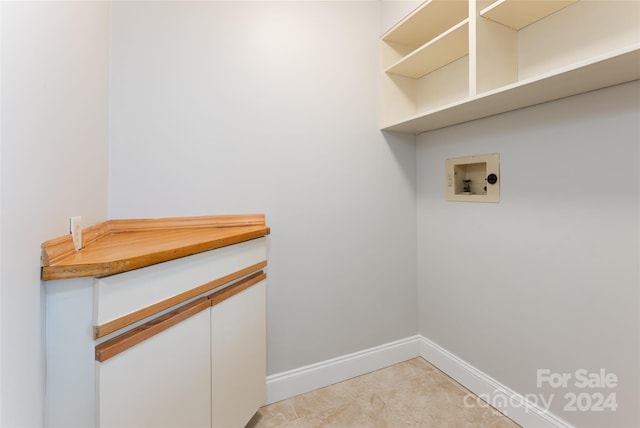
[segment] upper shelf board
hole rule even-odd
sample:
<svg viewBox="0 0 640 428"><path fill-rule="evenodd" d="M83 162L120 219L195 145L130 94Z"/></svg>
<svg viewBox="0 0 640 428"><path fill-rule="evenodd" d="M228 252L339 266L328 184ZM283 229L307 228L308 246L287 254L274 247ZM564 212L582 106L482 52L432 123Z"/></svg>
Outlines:
<svg viewBox="0 0 640 428"><path fill-rule="evenodd" d="M415 49L430 41L460 22L468 18L469 14L468 10L468 1L452 0L428 0L392 28L382 36L382 40L386 42L390 42L411 47Z"/></svg>
<svg viewBox="0 0 640 428"><path fill-rule="evenodd" d="M393 65L386 70L387 73L400 75L412 78L417 79L462 57L469 53L469 30L468 19L465 20L422 47L416 50Z"/></svg>
<svg viewBox="0 0 640 428"><path fill-rule="evenodd" d="M629 47L596 57L532 78L528 79L449 104L439 108L424 112L399 123L383 126L382 130L399 132L417 135L424 132L542 103L623 83L640 79L640 45L634 45Z"/></svg>
<svg viewBox="0 0 640 428"><path fill-rule="evenodd" d="M579 0L499 0L480 11L480 15L485 18L502 24L515 30L519 30L578 1Z"/></svg>

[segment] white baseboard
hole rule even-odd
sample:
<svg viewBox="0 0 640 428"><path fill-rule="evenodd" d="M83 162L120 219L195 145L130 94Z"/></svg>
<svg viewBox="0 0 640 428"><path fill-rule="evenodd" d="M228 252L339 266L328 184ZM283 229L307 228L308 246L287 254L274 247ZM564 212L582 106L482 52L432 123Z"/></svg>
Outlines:
<svg viewBox="0 0 640 428"><path fill-rule="evenodd" d="M547 412L534 403L494 379L428 339L420 335L420 355L439 369L478 396L483 399L522 426L528 428L573 428L570 424Z"/></svg>
<svg viewBox="0 0 640 428"><path fill-rule="evenodd" d="M267 404L272 403L339 382L414 358L419 356L420 336L416 335L411 337L336 358L273 375L267 376Z"/></svg>
<svg viewBox="0 0 640 428"><path fill-rule="evenodd" d="M543 410L527 399L428 339L420 335L417 335L383 345L288 371L272 375L267 377L267 396L266 405L355 377L420 356L434 365L478 396L485 399L520 425L526 428L573 428L570 424Z"/></svg>

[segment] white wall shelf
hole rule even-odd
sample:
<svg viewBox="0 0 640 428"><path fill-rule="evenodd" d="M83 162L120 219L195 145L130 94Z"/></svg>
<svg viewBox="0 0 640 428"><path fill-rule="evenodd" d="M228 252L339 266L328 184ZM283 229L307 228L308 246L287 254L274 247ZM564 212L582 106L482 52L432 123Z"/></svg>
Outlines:
<svg viewBox="0 0 640 428"><path fill-rule="evenodd" d="M527 26L570 5L579 0L559 0L551 1L529 0L499 0L480 11L480 16L502 24L515 30L519 30Z"/></svg>
<svg viewBox="0 0 640 428"><path fill-rule="evenodd" d="M416 134L505 112L606 87L634 80L640 79L640 45L636 45L560 69L532 78L509 85L430 110L399 123L384 126L382 130Z"/></svg>
<svg viewBox="0 0 640 428"><path fill-rule="evenodd" d="M435 0L429 0L424 3L382 36L383 41L416 48L428 42L468 17L468 1Z"/></svg>
<svg viewBox="0 0 640 428"><path fill-rule="evenodd" d="M466 19L405 57L404 57L387 69L387 73L400 75L412 78L417 79L454 61L469 54L469 45L468 41L469 33L469 28L468 19Z"/></svg>
<svg viewBox="0 0 640 428"><path fill-rule="evenodd" d="M597 2L570 0L531 1L527 0L499 0L494 2L474 0L460 1L431 0L423 4L384 35L381 40L382 70L381 89L382 93L381 130L416 134L537 104L640 79L640 2L618 1ZM434 14L441 13L448 24L461 16L462 12L450 13L453 5L468 12L468 16L446 28ZM409 31L419 31L419 36L412 40ZM408 46L409 41L424 43L419 46ZM434 26L430 31L422 27L428 24ZM469 7L463 8L458 3L464 3Z"/></svg>

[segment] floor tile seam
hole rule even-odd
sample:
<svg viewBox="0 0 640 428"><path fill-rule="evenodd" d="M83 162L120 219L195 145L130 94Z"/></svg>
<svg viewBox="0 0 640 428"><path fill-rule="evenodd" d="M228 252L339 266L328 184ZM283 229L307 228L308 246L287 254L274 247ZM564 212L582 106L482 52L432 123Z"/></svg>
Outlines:
<svg viewBox="0 0 640 428"><path fill-rule="evenodd" d="M441 390L443 386L437 386L438 392L438 397L445 400L451 404L459 403L461 396L461 391L454 389L453 391L449 390ZM378 395L385 404L398 419L402 420L406 423L410 423L402 417L402 412L398 411L398 407L391 405L387 394L382 393L382 395ZM422 399L429 401L434 398L436 398L429 393L414 396L414 401ZM399 392L402 393L402 390L407 391L406 387L399 387L388 391L392 395ZM492 418L500 418L499 414L497 415L493 412ZM491 423L495 423L497 421L492 419Z"/></svg>
<svg viewBox="0 0 640 428"><path fill-rule="evenodd" d="M479 396L475 393L454 379L446 373L436 368L436 370L440 371L443 375L447 377L450 382L462 393L466 395L471 394L475 398L479 399L485 402L492 412L496 418L508 418L511 422L511 419L506 415L489 403L484 400ZM500 419L497 419L490 424L487 428L498 423Z"/></svg>
<svg viewBox="0 0 640 428"><path fill-rule="evenodd" d="M328 407L324 409L313 412L298 418L296 420L312 419L317 418L322 418L339 411L359 401L367 400L367 394L363 393L358 395L357 397L351 397L349 400L337 405ZM384 408L392 412L394 416L398 419L398 413L384 400L378 394L374 393L370 393L370 397L368 399L370 400L372 396L376 396L384 404ZM295 421L289 421L283 425L294 422Z"/></svg>
<svg viewBox="0 0 640 428"><path fill-rule="evenodd" d="M424 373L409 378L403 379L403 380L392 385L383 385L385 390L387 390L391 392L400 390L409 385L413 382L418 381L432 377L434 373L432 371ZM435 384L439 387L441 385Z"/></svg>
<svg viewBox="0 0 640 428"><path fill-rule="evenodd" d="M323 410L310 413L301 418L302 417L297 417L297 418L278 425L272 428L278 428L287 426L296 422L307 420L320 419L338 411L342 408L344 408L350 405L355 401L364 400L365 396L364 395L357 399L351 399L339 405L330 407ZM384 409L385 415L392 419L397 420L408 426L412 426L411 422L402 417L402 412L398 412L398 409L391 405L376 393L372 393L371 396L377 396L384 404ZM500 422L502 418L506 418L506 416L501 417L500 413L496 414L494 413L493 417L497 419L482 425L482 428L490 428Z"/></svg>
<svg viewBox="0 0 640 428"><path fill-rule="evenodd" d="M276 403L272 403L264 407L272 406L276 404L286 405L293 413L295 417L296 418L294 418L269 428L279 428L291 423L300 419L300 418L292 402L293 397L288 399L282 400Z"/></svg>
<svg viewBox="0 0 640 428"><path fill-rule="evenodd" d="M289 404L293 412L296 417L294 420L299 420L300 418L300 417L297 410L296 409L294 404L293 406L293 402L289 402Z"/></svg>
<svg viewBox="0 0 640 428"><path fill-rule="evenodd" d="M392 390L401 389L400 385L405 383L413 381L418 378L432 376L439 373L446 385L453 384L453 390L460 394L475 394L444 372L422 357L417 357L422 359L429 365L428 370L418 369L412 376L403 376L400 384L392 382L383 382L375 381L375 376L372 376L374 388L366 389L361 385L355 386L352 391L348 387L349 382L355 379L372 375L375 371L343 381L347 387L345 391L348 398L339 404L315 411L301 417L293 404L289 404L295 418L282 424L277 425L275 428L283 427L288 424L292 424L304 418L320 418L322 413L333 412L337 411L341 407L347 406L355 401L369 398L375 395L384 403L385 409L391 417L401 420L406 423L398 412L397 408L393 406L378 393L380 389L394 391ZM493 420L482 424L483 428L490 428L498 424L505 419L513 423L507 416L501 413L495 408L491 407ZM446 391L448 396L452 391ZM337 382L335 385L343 382Z"/></svg>
<svg viewBox="0 0 640 428"><path fill-rule="evenodd" d="M351 400L346 403L343 403L335 406L331 406L324 408L320 410L314 411L304 415L302 417L298 417L295 420L289 421L282 425L283 426L290 424L296 421L302 421L312 419L321 418L321 414L327 414L340 408L355 400ZM297 411L296 414L297 416Z"/></svg>
<svg viewBox="0 0 640 428"><path fill-rule="evenodd" d="M398 421L402 423L404 427L409 428L418 428L406 420L403 416L403 412L396 406L391 405L381 397L380 398L385 404L385 408L387 419L390 419ZM392 427L395 428L397 427Z"/></svg>
<svg viewBox="0 0 640 428"><path fill-rule="evenodd" d="M374 396L378 398L383 404L383 408L380 410L383 414L386 420L391 419L391 420L400 421L404 427L408 428L411 426L408 422L404 420L402 416L402 412L396 406L390 405L388 401L384 400L378 393L372 392L369 399ZM399 427L388 427L391 428L401 428ZM361 399L365 398L363 395Z"/></svg>

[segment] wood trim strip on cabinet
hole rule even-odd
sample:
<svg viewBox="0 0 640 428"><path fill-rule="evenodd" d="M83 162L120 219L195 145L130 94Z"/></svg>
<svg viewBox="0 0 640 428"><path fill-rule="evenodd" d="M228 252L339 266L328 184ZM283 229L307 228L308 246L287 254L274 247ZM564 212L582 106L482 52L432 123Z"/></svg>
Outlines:
<svg viewBox="0 0 640 428"><path fill-rule="evenodd" d="M210 307L209 299L204 297L138 327L121 335L100 344L95 347L95 360L99 362L103 362L124 351L184 320Z"/></svg>
<svg viewBox="0 0 640 428"><path fill-rule="evenodd" d="M207 297L211 302L211 307L222 302L237 294L263 280L266 279L266 273L261 271L254 274L244 279Z"/></svg>
<svg viewBox="0 0 640 428"><path fill-rule="evenodd" d="M118 330L133 324L169 308L180 304L199 295L213 290L223 285L266 267L268 261L263 261L201 285L162 301L146 307L98 326L94 326L94 339L98 339Z"/></svg>
<svg viewBox="0 0 640 428"><path fill-rule="evenodd" d="M95 346L95 360L99 362L103 362L157 334L200 312L225 300L258 283L266 278L266 273L260 271L254 273L232 285L209 296L198 299L175 310L122 334Z"/></svg>

